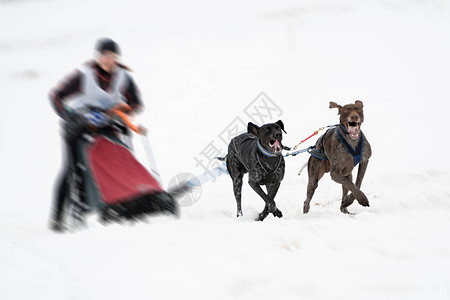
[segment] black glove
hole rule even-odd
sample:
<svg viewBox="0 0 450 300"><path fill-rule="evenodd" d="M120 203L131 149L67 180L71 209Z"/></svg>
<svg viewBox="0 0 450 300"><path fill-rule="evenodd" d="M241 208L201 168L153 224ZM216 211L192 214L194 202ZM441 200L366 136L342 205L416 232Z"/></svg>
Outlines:
<svg viewBox="0 0 450 300"><path fill-rule="evenodd" d="M66 120L64 128L65 130L65 138L71 140L79 136L88 129L88 125L89 123L88 119L84 116L80 114L75 113L71 113L66 116L65 120Z"/></svg>

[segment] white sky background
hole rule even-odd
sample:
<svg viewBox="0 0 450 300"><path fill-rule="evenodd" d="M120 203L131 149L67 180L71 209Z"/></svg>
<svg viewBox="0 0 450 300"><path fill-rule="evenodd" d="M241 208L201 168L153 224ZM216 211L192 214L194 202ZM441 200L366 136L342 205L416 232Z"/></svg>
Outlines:
<svg viewBox="0 0 450 300"><path fill-rule="evenodd" d="M88 295L100 300L102 295L91 281L102 279L101 268L109 268L108 259L99 259L106 250L115 247L110 258L125 257L134 259L117 261L117 268L127 275L119 278L128 287L134 282L142 283L135 291L136 295L152 292L156 296L170 295L178 288L188 296L198 295L198 278L209 284L203 295L229 297L270 296L282 291L287 298L299 295L314 299L325 299L345 291L336 278L348 277L353 295L369 297L419 298L433 291L436 300L449 297L446 279L450 254L448 245L449 183L448 130L450 50L450 7L446 1L249 1L126 1L48 1L0 1L0 82L2 113L0 120L0 193L2 201L0 215L1 267L10 271L1 275L0 297L41 295L42 299L60 299L61 294L80 299ZM231 182L225 177L204 187L202 198L197 204L184 210L180 222L159 220L132 228L92 226L90 230L60 237L47 232L46 225L53 184L62 160L58 121L47 100L48 90L65 74L92 57L95 39L108 35L122 46L123 62L131 67L147 108L138 121L149 127L152 145L165 182L179 172L201 173L193 159L229 125L260 92L264 91L283 111L281 118L287 128L283 143L291 147L320 127L338 122L336 111L328 109L329 100L345 105L360 98L365 104L365 121L362 128L374 151L363 187L371 202L371 208L350 207L360 215L353 219L344 218L338 211L340 188L328 178L323 179L315 196L311 215L303 216L300 212L306 189L306 173L299 177L295 174L308 157L286 158L287 172L278 197L285 219L268 219L259 227L250 220L262 209L262 201L244 184L244 218L236 221ZM44 274L38 284L20 292L4 286L20 287L31 282L40 274ZM107 290L111 277L99 280L99 286ZM371 278L360 268L361 264L375 275ZM99 266L89 275L84 274L93 264ZM220 277L220 284L210 278L212 273ZM113 287L105 294L120 295ZM92 244L92 252L78 245ZM77 255L81 261L71 262L72 255ZM267 267L258 264L268 258ZM317 285L318 280L329 289Z"/></svg>

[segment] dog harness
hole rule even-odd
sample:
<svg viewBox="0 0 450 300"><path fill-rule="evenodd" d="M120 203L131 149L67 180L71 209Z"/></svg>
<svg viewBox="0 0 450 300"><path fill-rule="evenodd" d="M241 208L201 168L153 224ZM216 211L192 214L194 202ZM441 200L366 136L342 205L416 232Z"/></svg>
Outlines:
<svg viewBox="0 0 450 300"><path fill-rule="evenodd" d="M362 154L364 143L364 136L362 131L361 130L361 135L357 145L356 149L351 146L345 139L338 130L339 126L337 126L335 130L337 136L340 141L344 146L348 152L352 155L354 162L355 166L360 163L360 162L362 158ZM312 146L307 149L308 153L313 156L319 159L324 160L328 160L327 156L322 152L318 151L320 150L315 149L315 146ZM348 133L347 128L346 130L345 126L341 125L340 127L346 132L344 133Z"/></svg>
<svg viewBox="0 0 450 300"><path fill-rule="evenodd" d="M355 166L361 161L362 157L362 152L364 144L364 136L362 131L360 132L361 134L358 144L356 148L356 149L351 146L339 132L338 127L336 127L336 134L340 141L345 147L347 150L352 156L354 160L354 164ZM342 125L340 126L348 133L347 129Z"/></svg>
<svg viewBox="0 0 450 300"><path fill-rule="evenodd" d="M262 146L259 141L259 139L258 138L257 143L258 148L263 155L267 157L274 158L278 157L278 161L276 167L273 169L270 168L266 166L264 162L261 161L259 156L257 156L258 163L260 164L260 165L264 170L268 176L268 178L271 178L273 175L278 169L281 163L283 155L278 155L269 151L263 147Z"/></svg>
<svg viewBox="0 0 450 300"><path fill-rule="evenodd" d="M307 152L311 155L321 160L326 160L328 159L324 153L319 151L315 149L315 146L309 146L311 147L307 148Z"/></svg>
<svg viewBox="0 0 450 300"><path fill-rule="evenodd" d="M283 156L281 155L277 155L263 148L259 141L258 137L252 134L248 133L243 133L232 140L233 145L236 152L241 163L243 164L247 171L249 171L250 162L248 159L253 156L254 156L255 152L251 152L255 144L260 152L264 155L268 157L274 158L278 157L278 161L275 168L273 170L264 164L266 163L260 159L259 155L256 155L258 163L263 169L265 173L271 177L273 173L277 171L277 170L281 164Z"/></svg>
<svg viewBox="0 0 450 300"><path fill-rule="evenodd" d="M260 144L259 139L257 139L257 146L259 150L263 155L267 157L274 158L278 157L278 161L275 168L273 169L272 169L266 165L263 161L262 162L260 158L257 154L257 160L260 165L268 176L265 178L271 178L273 175L278 169L281 163L282 159L282 155L277 155L271 152L266 149Z"/></svg>
<svg viewBox="0 0 450 300"><path fill-rule="evenodd" d="M322 144L322 148L323 150L323 145L328 138L326 137L327 135L332 129L330 128L321 136L315 146L311 146L305 150L309 153L309 154L321 160L328 160L328 159L324 152L320 152L322 151L316 149L316 146L319 142L320 143Z"/></svg>

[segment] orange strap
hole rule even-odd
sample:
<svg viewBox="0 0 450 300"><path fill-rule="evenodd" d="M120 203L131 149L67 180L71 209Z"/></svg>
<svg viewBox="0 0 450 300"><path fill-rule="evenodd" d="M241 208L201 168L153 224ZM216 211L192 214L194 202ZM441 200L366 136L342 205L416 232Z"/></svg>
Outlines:
<svg viewBox="0 0 450 300"><path fill-rule="evenodd" d="M312 137L318 134L320 130L324 129L322 128L319 129L305 139L299 142L293 149L296 150L298 147L299 146L306 141Z"/></svg>
<svg viewBox="0 0 450 300"><path fill-rule="evenodd" d="M302 143L314 136L318 134L318 131L315 131L314 133L305 139L300 142L301 143Z"/></svg>
<svg viewBox="0 0 450 300"><path fill-rule="evenodd" d="M137 126L131 123L127 115L122 111L118 109L115 108L111 110L113 111L113 112L122 119L122 120L130 129L138 134L142 135L146 135L147 131L146 128L142 127L143 126L137 125Z"/></svg>
<svg viewBox="0 0 450 300"><path fill-rule="evenodd" d="M301 144L312 137L316 135L322 130L324 129L338 126L340 124L335 124L337 125L330 125L323 127L320 128L308 137L297 144L293 149L296 150L300 144Z"/></svg>

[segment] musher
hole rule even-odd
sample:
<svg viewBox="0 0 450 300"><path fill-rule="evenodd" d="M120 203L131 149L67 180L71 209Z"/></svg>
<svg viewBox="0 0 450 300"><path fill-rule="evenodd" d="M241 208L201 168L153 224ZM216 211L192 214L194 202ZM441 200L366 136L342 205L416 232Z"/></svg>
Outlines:
<svg viewBox="0 0 450 300"><path fill-rule="evenodd" d="M90 126L94 125L104 131L110 128L109 116L111 109L121 107L132 118L144 109L138 88L130 74L130 69L124 65L120 63L120 48L116 42L108 38L102 38L96 41L94 59L81 66L61 80L50 92L50 101L55 111L63 120L62 124L64 140L67 147L66 155L76 155L76 142ZM50 219L50 228L55 231L61 232L65 230L64 221L64 214L71 193L69 179L70 172L76 169L73 162L77 161L76 157L67 158L61 174L56 183L56 191L54 197ZM83 203L83 192L79 191L79 201Z"/></svg>

